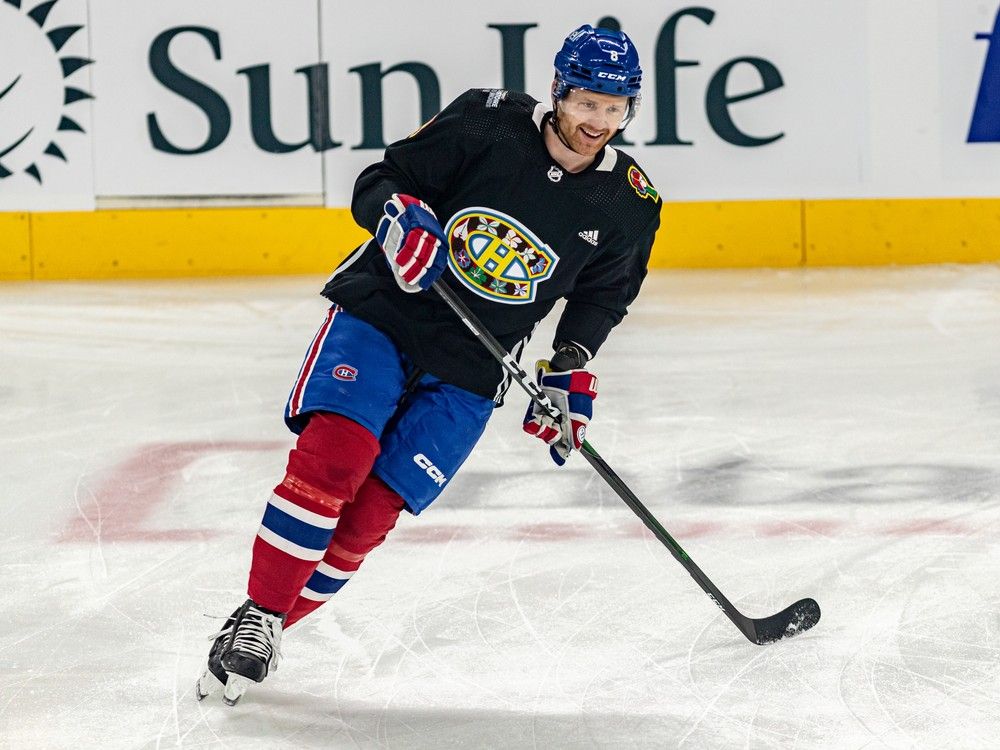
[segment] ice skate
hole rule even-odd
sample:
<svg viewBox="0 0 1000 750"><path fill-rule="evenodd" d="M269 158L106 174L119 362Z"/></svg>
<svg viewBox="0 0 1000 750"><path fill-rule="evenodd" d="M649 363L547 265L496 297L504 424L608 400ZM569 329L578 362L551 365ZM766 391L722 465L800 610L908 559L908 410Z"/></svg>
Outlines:
<svg viewBox="0 0 1000 750"><path fill-rule="evenodd" d="M228 675L221 663L221 655L231 638L233 626L238 610L228 618L223 630L213 636L214 640L208 656L207 665L203 673L196 682L196 697L199 701L223 688L227 682Z"/></svg>
<svg viewBox="0 0 1000 750"><path fill-rule="evenodd" d="M250 599L232 616L233 622L220 650L220 669L226 678L221 678L212 670L211 658L208 671L224 686L223 699L226 704L233 705L237 703L251 683L260 683L271 671L276 669L280 658L280 642L285 615L274 614L261 609ZM226 630L218 637L223 638Z"/></svg>

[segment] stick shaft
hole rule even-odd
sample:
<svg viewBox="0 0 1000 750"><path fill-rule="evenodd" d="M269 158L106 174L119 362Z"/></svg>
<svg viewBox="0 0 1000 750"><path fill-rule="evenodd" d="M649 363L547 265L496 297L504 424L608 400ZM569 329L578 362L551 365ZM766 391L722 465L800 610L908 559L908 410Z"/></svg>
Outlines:
<svg viewBox="0 0 1000 750"><path fill-rule="evenodd" d="M580 451L589 463L674 557L747 638L755 642L757 638L751 619L741 614L702 571L595 449L585 440ZM437 280L432 287L444 300L533 401L555 419L559 418L559 412L534 380L530 377L513 357L482 324L455 293L444 282Z"/></svg>

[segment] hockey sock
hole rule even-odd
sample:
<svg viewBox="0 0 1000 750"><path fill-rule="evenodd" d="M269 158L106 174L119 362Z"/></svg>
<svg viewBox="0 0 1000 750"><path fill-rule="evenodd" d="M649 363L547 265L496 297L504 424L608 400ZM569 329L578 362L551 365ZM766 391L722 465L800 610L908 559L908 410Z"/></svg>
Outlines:
<svg viewBox="0 0 1000 750"><path fill-rule="evenodd" d="M278 612L288 612L329 546L342 508L355 497L380 450L379 442L366 428L343 416L321 412L313 415L290 453L285 478L274 490L266 508L254 545L247 595L259 606Z"/></svg>
<svg viewBox="0 0 1000 750"><path fill-rule="evenodd" d="M380 479L371 474L361 487L353 501L344 507L333 538L322 560L305 585L286 619L286 628L316 609L342 588L357 570L369 552L384 541L389 531L393 528L404 505L403 499Z"/></svg>

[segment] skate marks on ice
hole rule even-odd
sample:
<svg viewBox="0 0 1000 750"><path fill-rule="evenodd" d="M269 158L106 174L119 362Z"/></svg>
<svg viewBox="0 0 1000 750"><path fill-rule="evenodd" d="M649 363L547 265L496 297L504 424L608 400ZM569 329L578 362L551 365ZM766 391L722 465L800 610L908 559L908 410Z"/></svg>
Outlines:
<svg viewBox="0 0 1000 750"><path fill-rule="evenodd" d="M622 473L625 481L647 496L645 501L676 537L683 540L737 531L750 523L755 534L764 537L803 532L827 535L850 530L888 536L915 534L970 534L975 528L955 517L954 511L1000 499L1000 473L981 466L957 464L878 464L841 468L798 467L736 456L688 466L674 478L642 470ZM170 505L190 504L190 496L207 480L223 486L228 477L249 471L265 452L276 466L289 446L283 441L156 442L143 445L78 489L77 514L66 521L58 541L69 543L96 541L169 542L211 538L227 534L226 528L191 527L190 514ZM519 523L508 530L515 541L523 535L569 541L607 534L627 538L642 538L646 533L640 522L623 512L621 500L587 468L560 469L558 492L537 493L538 472L495 472L471 469L456 476L440 506L453 509L524 509L526 492L531 496L531 508L589 509L599 512L609 527L595 530L594 523ZM393 538L414 543L437 543L454 538L474 538L483 527L437 524L438 512L416 524L404 524ZM712 513L710 519L692 510L717 507L761 509L765 512L751 519ZM910 503L927 504L927 511L914 519L879 512ZM799 511L805 507L836 511L854 505L859 511L848 516L831 513L806 517ZM182 527L170 527L166 518L184 519ZM781 509L787 507L791 513L782 519Z"/></svg>
<svg viewBox="0 0 1000 750"><path fill-rule="evenodd" d="M297 635L292 628L285 643L286 660L272 682L262 686L235 710L281 714L273 731L288 741L283 729L299 722L293 740L309 747L400 746L410 748L469 747L673 747L678 738L690 733L693 746L723 747L746 738L747 724L737 719L699 723L692 718L707 705L691 675L705 659L724 669L754 652L699 592L686 592L674 566L651 569L646 554L616 560L614 542L570 556L553 552L552 545L528 540L512 552L507 545L456 543L447 558L467 561L459 570L442 567L441 555L431 550L416 552L407 569L388 559L368 574L367 587L336 610L337 629L359 646L346 656L320 624ZM215 732L234 738L234 716L206 703L194 705L181 706L185 722L201 721L184 739L193 745ZM777 716L799 687L776 684L776 695L767 714ZM802 719L792 716L787 732L803 734ZM388 576L399 586L390 592L381 580ZM752 661L766 673L773 661ZM358 613L380 610L378 619ZM204 719L193 715L207 705ZM239 737L256 732L239 728ZM762 726L763 736L777 730Z"/></svg>
<svg viewBox="0 0 1000 750"><path fill-rule="evenodd" d="M205 489L206 482L223 491L211 496L211 505L200 504L201 509L211 511L225 504L245 503L237 494L246 487L248 474L258 465L262 454L269 454L270 463L277 466L293 442L249 440L154 442L140 445L112 464L96 469L79 479L74 515L67 520L58 534L58 542L71 544L104 541L115 542L183 542L227 535L228 527L191 528L189 518L201 515L188 513L191 495L208 501L210 494ZM461 480L458 496L482 507L487 491L481 479L493 476L488 474ZM257 494L263 498L268 491L262 483ZM183 520L184 527L166 525ZM235 477L241 481L234 485L231 480Z"/></svg>
<svg viewBox="0 0 1000 750"><path fill-rule="evenodd" d="M937 540L909 567L891 566L892 580L873 581L869 575L853 583L858 588L879 586L883 593L875 612L883 615L868 618L858 635L856 651L845 652L839 679L840 702L870 735L870 747L918 747L927 745L933 738L945 738L955 747L982 748L995 746L1000 704L1000 587L996 580L997 566L984 571L982 557L994 543L984 538L960 545L953 540ZM1000 533L1000 524L994 523L988 533ZM871 556L877 568L878 552Z"/></svg>
<svg viewBox="0 0 1000 750"><path fill-rule="evenodd" d="M59 541L66 543L93 541L154 542L184 541L214 538L222 531L216 528L155 528L157 514L168 513L178 517L177 508L166 507L172 502L176 505L208 476L221 482L240 471L238 467L243 464L251 465L258 457L241 458L236 454L270 452L288 448L283 441L230 441L190 441L149 443L138 447L128 456L103 472L84 502L77 502L78 514L67 522L59 536Z"/></svg>
<svg viewBox="0 0 1000 750"><path fill-rule="evenodd" d="M314 294L322 279L19 286L3 290L0 345L8 486L0 595L10 622L0 634L0 747L205 748L671 747L722 749L990 747L1000 730L997 614L1000 610L997 482L999 268L986 267L651 274L639 303L599 356L603 390L591 436L598 449L743 612L763 616L802 596L815 596L825 611L819 628L765 650L747 643L660 545L588 469L569 464L558 472L520 436L521 408L514 395L438 507L419 519L403 518L393 538L315 620L289 631L281 668L233 709L191 695L216 625L200 613L227 615L240 600L262 503L284 466L284 449L233 450L151 470L152 484L119 485L123 499L142 502L144 487L162 499L132 521L103 494L108 475L157 442L202 443L281 438L280 403L325 305ZM77 518L74 487L90 525L72 541L53 543ZM552 331L540 328L524 361L545 355Z"/></svg>
<svg viewBox="0 0 1000 750"><path fill-rule="evenodd" d="M942 735L946 713L913 708L937 705L924 683L952 684L952 708L984 732L993 725L988 687L975 682L996 663L996 628L968 632L934 660L928 628L959 632L962 623L984 623L997 610L996 573L983 568L997 507L983 497L991 472L949 467L894 469L902 500L849 474L845 483L812 488L824 502L809 502L795 484L813 481L814 474L786 466L775 506L750 502L776 474L738 459L686 470L696 488L681 483L680 503L660 502L655 510L681 539L698 541L692 551L743 612L759 617L785 605L790 597L816 595L827 612L822 627L772 653L755 653L619 501L598 508L567 507L464 507L462 487L454 487L456 500L419 519L403 517L391 550L380 550L333 606L333 618L290 630L282 669L248 694L242 714L224 713L221 703L196 706L190 689L214 625L192 630L191 616L238 594L226 586L244 575L243 548L225 541L252 527L260 511L231 480L266 485L267 471L254 476L252 466L265 454L280 462L283 450L250 451L226 446L172 471L162 503L138 525L148 534L107 536L109 577L99 607L80 610L41 639L95 629L133 655L158 640L157 659L177 674L168 692L153 697L158 735L144 746L244 743L313 747L403 745L422 748L495 737L511 738L510 747L670 746L729 746L903 747ZM153 591L185 604L181 639L165 638L144 595ZM963 609L947 593L950 579L940 569L964 564L980 596ZM194 519L219 531L213 540L166 532ZM45 694L59 694L57 659L35 683ZM724 513L703 498L726 496L713 490L712 472L731 493ZM199 514L186 505L193 484L207 483ZM119 669L111 652L76 669ZM920 604L934 623L914 626L905 613ZM91 544L72 541L57 546L72 557ZM910 654L893 662L897 629ZM147 680L140 675L120 682L139 693ZM864 493L880 493L883 503L858 500ZM918 586L925 567L935 585ZM952 557L933 554L954 544ZM902 561L910 578L893 573ZM470 484L499 479L473 475Z"/></svg>
<svg viewBox="0 0 1000 750"><path fill-rule="evenodd" d="M285 661L273 678L249 694L241 714L222 713L222 705L197 708L190 694L178 699L184 746L211 744L215 736L265 748L262 737L290 747L430 747L466 743L510 747L664 747L913 747L955 734L948 712L968 719L971 740L996 729L995 688L999 569L988 553L997 529L994 505L956 506L955 522L975 533L903 533L887 540L856 533L824 535L789 530L769 538L754 538L750 531L708 534L699 543L699 555L742 610L753 616L773 611L795 595L816 594L827 612L821 629L770 650L749 647L654 540L637 544L599 533L608 526L586 510L497 510L483 527L481 510L439 509L440 529L480 526L478 534L442 534L435 544L406 542L376 553L324 618L289 631ZM590 537L557 538L534 529L581 529L589 524L596 532ZM198 638L182 648L193 671L203 656ZM517 541L496 528L524 530ZM190 675L182 673L181 692L190 690ZM408 519L417 528L431 518ZM758 506L747 513L773 513Z"/></svg>
<svg viewBox="0 0 1000 750"><path fill-rule="evenodd" d="M120 592L106 614L64 624L56 636L87 630L103 634L103 656L52 676L97 686L100 704L83 695L90 719L79 716L74 725L104 732L108 747L440 747L860 747L877 736L871 747L917 747L954 734L954 726L929 722L897 734L877 705L901 723L921 703L933 703L926 684L892 684L882 667L892 654L895 628L908 649L900 663L918 677L950 685L954 708L984 730L995 723L984 677L995 673L995 631L970 632L933 658L931 629L953 638L975 609L946 616L940 580L907 596L922 568L960 567L984 553L914 555L907 537L891 550L870 541L840 543L840 569L811 579L817 561L833 550L809 550L805 540L761 541L755 547L771 561L782 547L780 572L773 563L749 576L746 545L711 543L710 554L740 607L750 613L771 611L788 597L791 584L807 592L822 592L827 615L822 628L769 650L750 647L656 545L622 547L619 540L574 546L526 537L521 543L457 540L447 545L401 546L395 553L375 556L330 611L289 630L282 667L232 710L211 699L197 704L190 689L215 626L189 614L236 592L210 589L220 573L242 567L235 555L216 561L216 571L198 570L197 562L180 560ZM166 591L167 602L181 598L181 580L191 606L170 615L173 624L158 623L159 606L146 595ZM997 600L997 593L969 571L969 583L955 596ZM87 732L63 726L48 747L86 746ZM38 693L72 706L72 698L53 681L36 680ZM187 549L197 559L213 549L201 541ZM947 550L952 538L940 538L932 550ZM918 561L893 576L900 559ZM917 601L934 617L924 623ZM125 674L118 665L122 657L133 666Z"/></svg>

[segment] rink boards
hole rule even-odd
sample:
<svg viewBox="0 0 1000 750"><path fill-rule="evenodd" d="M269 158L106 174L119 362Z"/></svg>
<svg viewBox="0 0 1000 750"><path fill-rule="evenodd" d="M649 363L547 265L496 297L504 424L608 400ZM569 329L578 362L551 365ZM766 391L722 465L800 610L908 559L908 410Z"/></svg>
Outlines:
<svg viewBox="0 0 1000 750"><path fill-rule="evenodd" d="M642 113L615 144L635 158L667 204L651 267L726 268L1000 261L1000 1L903 0L800 3L793 0L717 0L701 5L623 0L615 5L586 0L567 8L521 0L471 7L390 0L372 7L306 0L266 3L129 0L0 2L0 69L9 72L0 82L0 280L161 277L326 272L365 236L348 215L354 180L392 142L406 136L470 86L522 91L548 103L553 55L570 28L585 21L620 27L630 34L644 61ZM379 43L353 29L379 28Z"/></svg>
<svg viewBox="0 0 1000 750"><path fill-rule="evenodd" d="M144 209L33 213L0 213L0 280L136 278L262 274L326 273L368 234L355 224L348 209L313 207L266 207L258 208ZM667 203L663 208L662 223L649 266L656 268L722 268L992 262L1000 260L1000 199L871 199L867 200L794 200Z"/></svg>

